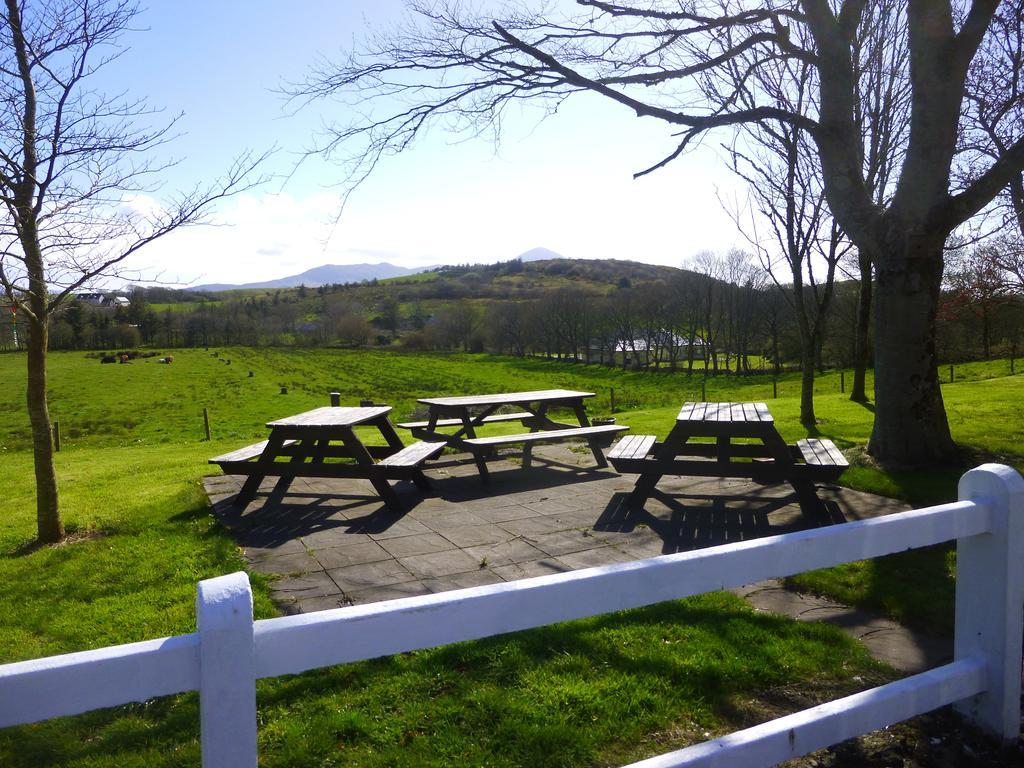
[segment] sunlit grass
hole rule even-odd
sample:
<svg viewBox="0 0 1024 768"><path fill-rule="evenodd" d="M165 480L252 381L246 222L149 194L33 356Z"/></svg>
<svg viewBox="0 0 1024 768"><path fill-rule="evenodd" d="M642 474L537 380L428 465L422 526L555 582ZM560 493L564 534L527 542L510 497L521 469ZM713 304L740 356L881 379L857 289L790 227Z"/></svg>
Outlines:
<svg viewBox="0 0 1024 768"><path fill-rule="evenodd" d="M265 421L328 403L328 392L339 390L346 405L365 398L394 405L396 421L416 415L419 396L564 387L596 392L589 409L593 415L611 415L611 389L615 388L615 417L635 433L667 434L681 402L701 396L701 375L627 372L579 364L466 355L235 348L215 350L174 350L174 364L104 365L79 353L51 354L51 407L65 438L57 462L68 544L34 549L34 502L22 355L0 354L0 460L5 480L5 524L0 529L0 660L8 661L194 631L194 585L201 579L239 569L244 564L234 544L214 521L201 488L207 458L265 436ZM628 762L746 724L768 693L780 687L836 695L881 674L859 647L831 628L803 625L754 613L733 597L712 594L695 600L260 684L261 750L265 765L590 765ZM147 766L195 765L199 758L196 697L183 696L0 732L0 765ZM948 631L955 564L949 548L938 548L807 574L792 582L935 631ZM974 460L995 458L1023 467L1019 437L1024 409L1024 378L1005 376L1005 361L956 367L954 383L943 387L953 435ZM839 373L827 373L817 380L818 434L834 440L855 459L843 483L922 504L952 499L961 466L895 474L876 467L862 453L871 429L872 411L841 394ZM786 374L773 388L770 376L708 378L708 400L766 400L788 442L809 434L799 423L798 379ZM265 582L254 576L257 615L273 615ZM202 408L211 414L213 442L204 442Z"/></svg>

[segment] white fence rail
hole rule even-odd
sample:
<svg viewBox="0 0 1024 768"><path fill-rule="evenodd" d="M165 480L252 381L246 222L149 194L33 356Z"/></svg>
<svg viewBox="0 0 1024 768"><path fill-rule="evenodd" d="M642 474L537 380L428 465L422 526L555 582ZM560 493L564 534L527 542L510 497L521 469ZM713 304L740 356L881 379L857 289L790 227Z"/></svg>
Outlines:
<svg viewBox="0 0 1024 768"><path fill-rule="evenodd" d="M954 661L948 665L714 740L634 764L634 768L667 768L671 766L770 765L951 703L970 719L1003 739L1017 738L1020 725L1021 653L1024 595L1024 479L1008 466L984 465L961 477L959 502L872 519L672 555L514 582L254 622L248 578L242 572L200 582L197 592L197 633L0 666L0 728L191 690L200 691L203 766L251 768L257 764L255 680L468 640L680 598L766 579L956 540L958 557Z"/></svg>

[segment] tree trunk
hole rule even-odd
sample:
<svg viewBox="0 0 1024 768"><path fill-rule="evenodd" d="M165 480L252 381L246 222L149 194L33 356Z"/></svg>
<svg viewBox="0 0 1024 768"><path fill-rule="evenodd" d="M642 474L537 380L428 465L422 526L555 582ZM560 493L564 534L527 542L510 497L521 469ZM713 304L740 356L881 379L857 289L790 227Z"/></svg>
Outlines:
<svg viewBox="0 0 1024 768"><path fill-rule="evenodd" d="M950 434L938 377L935 323L943 266L941 243L916 249L902 248L903 258L889 258L885 264L876 262L875 325L875 385L876 417L868 448L869 453L880 461L898 465L922 465L928 462L949 460L957 454Z"/></svg>
<svg viewBox="0 0 1024 768"><path fill-rule="evenodd" d="M980 307L982 333L983 359L987 361L990 359L991 349L991 317L988 305L983 301Z"/></svg>
<svg viewBox="0 0 1024 768"><path fill-rule="evenodd" d="M37 504L37 534L39 542L50 543L60 541L65 534L60 517L58 494L53 456L52 429L46 397L47 389L47 328L44 307L42 323L34 319L29 322L27 403L32 432Z"/></svg>
<svg viewBox="0 0 1024 768"><path fill-rule="evenodd" d="M850 400L859 403L866 403L868 400L866 392L866 371L869 364L869 338L872 295L872 279L871 260L862 254L859 258L860 276L854 349L854 376Z"/></svg>
<svg viewBox="0 0 1024 768"><path fill-rule="evenodd" d="M813 347L813 340L808 344L804 343L802 358L800 412L800 420L802 425L806 427L813 427L816 423L816 417L814 407L814 391L815 371Z"/></svg>

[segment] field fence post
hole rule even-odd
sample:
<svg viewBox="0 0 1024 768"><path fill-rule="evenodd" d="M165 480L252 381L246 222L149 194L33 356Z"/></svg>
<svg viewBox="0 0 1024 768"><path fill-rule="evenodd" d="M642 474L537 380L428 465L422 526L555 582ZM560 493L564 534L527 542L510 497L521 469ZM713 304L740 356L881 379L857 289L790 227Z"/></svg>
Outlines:
<svg viewBox="0 0 1024 768"><path fill-rule="evenodd" d="M198 582L196 602L197 624L200 640L200 706L202 761L203 768L257 768L257 732L254 659L255 655L252 595L248 578L244 571Z"/></svg>
<svg viewBox="0 0 1024 768"><path fill-rule="evenodd" d="M1022 632L1024 628L1024 479L1012 468L997 464L986 464L966 472L959 481L959 498L987 504L991 511L992 529L989 533L958 539L957 547L956 605L954 655L956 660L981 656L987 661L989 686L984 693L958 703L955 708L969 720L1006 740L1017 739L1020 731L1022 652Z"/></svg>

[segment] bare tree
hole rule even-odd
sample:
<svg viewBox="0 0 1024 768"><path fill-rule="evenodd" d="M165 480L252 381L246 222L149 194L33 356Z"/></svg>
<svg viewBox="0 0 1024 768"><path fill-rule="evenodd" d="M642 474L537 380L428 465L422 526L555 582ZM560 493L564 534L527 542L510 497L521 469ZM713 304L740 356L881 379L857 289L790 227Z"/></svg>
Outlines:
<svg viewBox="0 0 1024 768"><path fill-rule="evenodd" d="M985 46L994 52L977 63L972 69L972 88L968 91L969 115L975 129L969 136L974 140L968 146L970 159L980 156L991 162L1005 152L1014 138L1024 132L1024 83L1021 78L1024 67L1024 0L1015 0L1007 9L996 16ZM987 251L1001 274L1007 289L1017 292L1024 291L1024 170L1012 175L1000 198L1003 225L992 248Z"/></svg>
<svg viewBox="0 0 1024 768"><path fill-rule="evenodd" d="M710 251L703 251L695 254L683 267L699 276L700 289L695 298L695 308L702 337L701 344L704 365L703 374L705 381L712 370L717 373L718 369L718 355L722 334L722 312L724 280L727 273L726 266L727 257L722 257Z"/></svg>
<svg viewBox="0 0 1024 768"><path fill-rule="evenodd" d="M809 137L801 128L783 123L762 126L744 134L752 148L747 154L734 144L729 150L733 171L747 181L755 215L749 224L734 210L734 219L757 251L764 269L778 286L789 288L782 293L789 303L799 331L801 347L801 386L800 421L810 428L816 423L814 404L815 365L825 334L826 321L833 295L837 265L850 247L825 205L821 183L821 171L816 154L808 145ZM797 101L787 106L795 112L803 112L806 108L802 102L808 95L810 69L802 62L797 62L803 74L791 78L799 86L792 94ZM763 235L758 226L762 221L769 231Z"/></svg>
<svg viewBox="0 0 1024 768"><path fill-rule="evenodd" d="M5 1L0 22L0 186L5 216L0 226L0 286L27 325L28 411L32 429L37 499L37 532L40 542L54 542L63 537L47 400L48 321L75 289L112 272L121 262L144 246L182 226L197 222L211 202L244 188L260 158L243 155L217 185L182 195L165 207L140 206L138 196L155 191L154 181L166 167L149 159L152 152L168 140L174 123L153 130L137 127L153 115L144 102L102 94L90 86L90 78L120 53L120 36L129 29L138 9L131 1L78 0Z"/></svg>
<svg viewBox="0 0 1024 768"><path fill-rule="evenodd" d="M475 335L479 328L481 317L481 313L478 307L468 300L462 299L448 305L439 312L436 321L437 331L440 341L448 348L456 348L461 346L463 351L470 351Z"/></svg>
<svg viewBox="0 0 1024 768"><path fill-rule="evenodd" d="M1005 286L1017 293L1024 293L1024 229L1019 233L1010 233L996 242L996 265L1000 270Z"/></svg>
<svg viewBox="0 0 1024 768"><path fill-rule="evenodd" d="M322 144L327 154L345 151L362 162L352 169L357 179L389 152L407 148L421 130L436 121L477 131L499 129L505 108L526 99L543 100L551 109L571 94L589 90L626 107L638 116L658 119L680 130L677 146L642 174L679 158L694 141L713 128L774 123L801 128L812 138L822 169L825 196L838 225L875 267L875 306L876 420L868 449L881 460L912 464L955 454L936 372L935 321L943 268L943 246L949 234L980 211L1024 168L1024 137L1012 132L995 160L972 164L970 172L956 178L951 172L966 126L963 103L969 72L980 60L1006 59L997 47L982 45L995 19L1016 13L1020 0L973 0L967 8L948 0L909 3L898 21L907 38L911 122L899 165L892 168L892 196L880 206L865 175L856 90L866 70L855 63L852 43L868 6L867 0L697 0L687 3L638 3L577 0L583 12L572 19L514 11L499 20L463 13L457 4L409 4L417 23L369 41L365 49L344 63L322 65L295 94L304 97L352 97L359 100L364 121L337 128ZM792 111L765 92L753 90L753 73L780 60L804 62L815 70L813 110L807 114ZM718 79L723 99L711 99L703 85Z"/></svg>
<svg viewBox="0 0 1024 768"><path fill-rule="evenodd" d="M490 342L499 353L507 352L518 357L525 356L529 338L530 322L535 313L530 311L531 305L524 302L503 301L491 303L487 307L484 320Z"/></svg>
<svg viewBox="0 0 1024 768"><path fill-rule="evenodd" d="M993 326L999 309L1010 300L1010 293L1004 273L1000 266L1000 253L997 243L987 243L953 251L949 257L950 264L945 281L949 295L947 299L947 310L955 309L959 314L968 313L976 317L980 326L980 338L983 358L988 360L991 355L993 340Z"/></svg>

